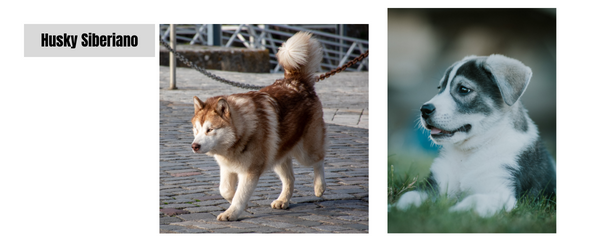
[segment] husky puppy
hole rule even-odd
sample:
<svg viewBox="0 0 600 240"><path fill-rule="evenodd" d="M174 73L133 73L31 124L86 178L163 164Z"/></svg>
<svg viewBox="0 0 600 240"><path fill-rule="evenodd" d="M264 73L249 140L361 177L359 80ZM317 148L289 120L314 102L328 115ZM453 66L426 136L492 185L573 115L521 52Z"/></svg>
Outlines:
<svg viewBox="0 0 600 240"><path fill-rule="evenodd" d="M524 196L538 197L542 195L549 196L555 194L555 162L541 143L536 126L528 115L520 100L530 81L532 74L531 69L517 60L500 55L482 56L468 56L452 65L445 73L438 87L439 91L431 100L422 105L420 119L422 127L430 131L430 139L435 143L442 146L439 157L434 160L431 166L431 172L427 182L432 191L421 189L405 193L399 200L396 206L401 209L418 206L429 197L443 195L458 199L458 203L452 207L450 211L464 211L473 209L481 216L490 216L502 210L509 211L515 207L518 199Z"/></svg>
<svg viewBox="0 0 600 240"><path fill-rule="evenodd" d="M214 156L220 167L220 194L231 203L230 207L216 218L220 221L230 221L237 220L246 207L262 173L266 170L273 169L281 179L283 187L280 196L270 204L273 209L284 209L288 208L294 187L295 180L292 167L292 156L302 165L314 167L314 193L320 198L325 190L324 165L326 131L321 103L314 89L315 78L322 59L322 50L318 41L311 37L311 33L299 32L292 37L278 50L277 57L285 72L285 78L257 91L223 96L211 97L204 102L194 96L195 113L191 121L193 126L194 138L191 146L194 153L203 153Z"/></svg>

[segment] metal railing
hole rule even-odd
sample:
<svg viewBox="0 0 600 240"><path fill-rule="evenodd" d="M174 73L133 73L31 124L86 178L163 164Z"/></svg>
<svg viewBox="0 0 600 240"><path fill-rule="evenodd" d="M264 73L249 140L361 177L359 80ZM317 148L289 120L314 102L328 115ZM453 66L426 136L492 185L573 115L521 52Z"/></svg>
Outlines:
<svg viewBox="0 0 600 240"><path fill-rule="evenodd" d="M343 31L344 25L327 24L323 25L292 25L262 24L218 25L206 24L184 25L176 25L177 41L181 43L207 45L231 47L233 46L244 47L254 49L269 49L271 72L281 72L282 70L277 61L275 54L280 46L284 42L295 33L299 31L310 31L321 42L323 49L323 60L321 64L322 70L329 71L341 66L349 60L351 60L368 50L369 41L345 36ZM346 69L349 71L355 71L368 70L368 58L367 58L354 67ZM168 42L168 37L171 30L168 24L160 25L161 38ZM336 34L328 32L335 32Z"/></svg>

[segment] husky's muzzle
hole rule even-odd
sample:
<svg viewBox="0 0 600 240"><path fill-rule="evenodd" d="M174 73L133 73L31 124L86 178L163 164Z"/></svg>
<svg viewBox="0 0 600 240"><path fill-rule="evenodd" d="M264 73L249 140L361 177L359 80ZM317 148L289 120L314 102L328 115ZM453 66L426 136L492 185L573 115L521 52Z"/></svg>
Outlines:
<svg viewBox="0 0 600 240"><path fill-rule="evenodd" d="M435 113L436 108L433 104L427 103L422 106L420 110L422 119L424 124L423 124L426 129L430 130L431 137L436 138L440 138L451 137L457 132L467 132L471 129L471 125L469 124L464 125L457 129L451 130L447 130L437 127L432 118Z"/></svg>
<svg viewBox="0 0 600 240"><path fill-rule="evenodd" d="M197 143L192 143L191 147L194 153L198 153L200 150L201 145Z"/></svg>

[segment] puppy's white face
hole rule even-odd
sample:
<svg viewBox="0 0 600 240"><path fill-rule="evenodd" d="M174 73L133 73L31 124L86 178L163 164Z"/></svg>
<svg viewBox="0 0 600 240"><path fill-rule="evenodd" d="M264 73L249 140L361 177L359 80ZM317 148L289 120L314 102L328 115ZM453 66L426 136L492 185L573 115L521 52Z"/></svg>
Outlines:
<svg viewBox="0 0 600 240"><path fill-rule="evenodd" d="M437 144L455 144L463 142L478 134L485 132L499 121L506 105L503 101L500 91L491 74L483 67L486 57L470 57L456 63L448 69L440 82L438 94L422 106L421 123L423 127L430 131L430 138Z"/></svg>

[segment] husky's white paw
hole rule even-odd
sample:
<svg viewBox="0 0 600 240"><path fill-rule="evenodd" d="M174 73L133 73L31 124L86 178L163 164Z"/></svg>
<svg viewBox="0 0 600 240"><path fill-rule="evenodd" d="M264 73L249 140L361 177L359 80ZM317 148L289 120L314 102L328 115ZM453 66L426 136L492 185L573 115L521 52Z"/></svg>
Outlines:
<svg viewBox="0 0 600 240"><path fill-rule="evenodd" d="M218 215L217 220L220 221L234 221L238 219L238 217L235 213L234 215L234 211L233 211L228 210Z"/></svg>
<svg viewBox="0 0 600 240"><path fill-rule="evenodd" d="M280 200L276 200L271 203L271 207L274 209L287 209L289 205L289 202L284 201Z"/></svg>
<svg viewBox="0 0 600 240"><path fill-rule="evenodd" d="M325 184L315 184L314 188L315 196L320 197L322 196L324 192L326 187L325 188Z"/></svg>

